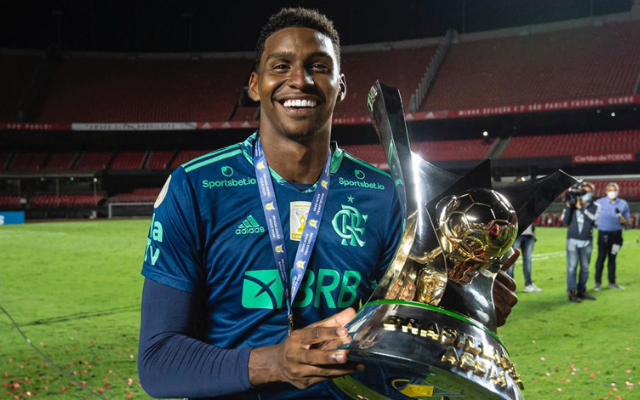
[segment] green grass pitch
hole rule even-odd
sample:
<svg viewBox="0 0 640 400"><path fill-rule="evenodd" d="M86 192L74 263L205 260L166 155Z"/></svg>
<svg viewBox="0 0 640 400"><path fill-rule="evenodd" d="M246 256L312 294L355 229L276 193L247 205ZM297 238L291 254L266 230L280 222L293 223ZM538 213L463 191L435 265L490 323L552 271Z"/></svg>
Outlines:
<svg viewBox="0 0 640 400"><path fill-rule="evenodd" d="M139 385L136 369L141 287L143 280L140 269L146 243L149 220L124 220L118 221L43 223L0 227L0 304L10 312L36 347L81 382L79 386L61 375L31 349L4 315L0 313L0 399L27 398L30 392L30 398L87 399L95 397L77 387L84 385L104 397L112 399L148 398ZM515 266L520 300L505 327L499 329L526 387L524 393L526 400L640 399L640 347L639 343L640 315L638 310L640 285L640 230L626 231L624 245L618 258L618 282L626 287L625 291L604 290L592 293L598 298L595 302L569 303L565 291L565 228L539 228L533 265L533 281L545 291L538 294L521 293L523 282L520 262ZM593 288L594 252L589 287Z"/></svg>

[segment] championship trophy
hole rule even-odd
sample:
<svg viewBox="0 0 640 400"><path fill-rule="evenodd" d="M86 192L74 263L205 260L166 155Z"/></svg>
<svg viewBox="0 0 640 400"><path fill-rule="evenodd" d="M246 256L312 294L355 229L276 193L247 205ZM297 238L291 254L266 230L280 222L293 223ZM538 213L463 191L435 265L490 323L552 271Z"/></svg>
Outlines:
<svg viewBox="0 0 640 400"><path fill-rule="evenodd" d="M423 160L411 151L399 91L377 81L369 93L367 104L371 113L373 126L383 145L400 202L405 223L404 235L389 268L371 297L347 326L352 342L337 347L348 350L348 360L366 364L365 371L334 379L334 384L347 396L359 400L463 399L522 400L523 384L503 343L497 335L495 310L492 291L496 274L515 251L511 247L517 236L529 226L559 194L577 181L560 170L536 181L509 184L492 184L489 160L483 162L462 178Z"/></svg>

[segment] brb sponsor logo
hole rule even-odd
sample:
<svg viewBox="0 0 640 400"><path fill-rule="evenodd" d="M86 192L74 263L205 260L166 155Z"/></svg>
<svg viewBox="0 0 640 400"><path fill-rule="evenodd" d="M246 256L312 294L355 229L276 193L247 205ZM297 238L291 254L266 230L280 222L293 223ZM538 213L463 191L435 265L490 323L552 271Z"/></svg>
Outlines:
<svg viewBox="0 0 640 400"><path fill-rule="evenodd" d="M350 187L358 187L376 190L384 190L385 186L376 182L368 182L364 181L366 176L364 172L360 170L355 170L354 174L357 180L351 180L345 179L341 177L338 180L339 185Z"/></svg>
<svg viewBox="0 0 640 400"><path fill-rule="evenodd" d="M300 308L311 306L318 308L322 307L333 308L343 308L351 306L357 300L357 288L361 281L361 274L357 271L346 271L342 274L337 271L329 269L319 269L317 275L311 270L307 270L297 296L298 300L293 303L293 307ZM279 309L284 307L284 290L278 269L246 271L243 281L242 306L248 309Z"/></svg>

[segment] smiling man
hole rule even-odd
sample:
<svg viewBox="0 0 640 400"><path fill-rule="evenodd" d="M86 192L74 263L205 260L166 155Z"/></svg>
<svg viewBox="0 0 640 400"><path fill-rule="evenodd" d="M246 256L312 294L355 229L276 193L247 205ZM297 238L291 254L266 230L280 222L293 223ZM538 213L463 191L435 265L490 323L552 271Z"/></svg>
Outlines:
<svg viewBox="0 0 640 400"><path fill-rule="evenodd" d="M329 19L314 11L297 8L281 10L264 25L257 47L256 68L249 85L252 98L262 104L259 130L244 142L217 151L188 162L173 172L156 202L142 273L146 278L143 292L139 358L139 375L145 391L156 397L259 399L329 399L340 397L328 380L363 368L348 362L345 352L321 348L323 342L350 340L344 326L355 314L354 308L366 300L391 261L402 233L402 222L393 183L387 174L348 154L330 141L333 109L346 95L346 80L340 72L340 49L338 36ZM504 317L515 302L513 289L497 284Z"/></svg>

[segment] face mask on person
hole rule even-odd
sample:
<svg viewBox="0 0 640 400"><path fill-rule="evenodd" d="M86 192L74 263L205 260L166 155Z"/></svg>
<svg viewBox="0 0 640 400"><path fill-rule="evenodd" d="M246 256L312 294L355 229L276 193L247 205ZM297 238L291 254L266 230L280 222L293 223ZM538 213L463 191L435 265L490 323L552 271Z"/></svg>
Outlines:
<svg viewBox="0 0 640 400"><path fill-rule="evenodd" d="M608 199L615 200L617 198L618 194L618 192L616 191L611 191L607 192Z"/></svg>
<svg viewBox="0 0 640 400"><path fill-rule="evenodd" d="M592 193L588 193L590 192L587 193L582 196L583 201L587 202L587 203L591 201L592 199Z"/></svg>

